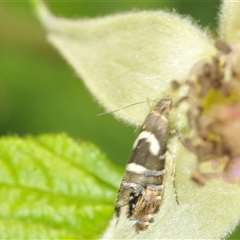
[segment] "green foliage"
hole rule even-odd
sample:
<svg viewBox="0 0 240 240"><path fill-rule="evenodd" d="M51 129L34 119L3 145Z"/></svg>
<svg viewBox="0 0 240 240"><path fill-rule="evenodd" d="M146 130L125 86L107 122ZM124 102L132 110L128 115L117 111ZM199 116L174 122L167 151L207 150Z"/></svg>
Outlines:
<svg viewBox="0 0 240 240"><path fill-rule="evenodd" d="M82 142L78 143L63 134L56 135L42 135L35 137L28 136L24 138L14 137L4 137L0 139L0 210L0 227L1 231L0 235L1 239L5 238L12 239L30 239L69 238L74 239L85 238L97 238L104 230L113 213L113 205L119 183L121 177L119 169L109 162L96 146L88 142Z"/></svg>

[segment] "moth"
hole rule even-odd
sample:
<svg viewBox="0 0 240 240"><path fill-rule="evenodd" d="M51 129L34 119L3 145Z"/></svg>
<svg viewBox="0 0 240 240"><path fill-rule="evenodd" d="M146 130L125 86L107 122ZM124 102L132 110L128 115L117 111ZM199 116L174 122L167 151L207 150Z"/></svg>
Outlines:
<svg viewBox="0 0 240 240"><path fill-rule="evenodd" d="M163 189L163 181L165 170L165 162L169 132L169 114L172 104L172 99L169 97L165 97L158 102L156 106L147 116L139 134L133 145L132 151L122 180L115 204L115 213L118 218L123 211L130 220L134 221L134 225L137 232L145 230L152 221L153 223L153 214L157 213L159 209L161 197Z"/></svg>

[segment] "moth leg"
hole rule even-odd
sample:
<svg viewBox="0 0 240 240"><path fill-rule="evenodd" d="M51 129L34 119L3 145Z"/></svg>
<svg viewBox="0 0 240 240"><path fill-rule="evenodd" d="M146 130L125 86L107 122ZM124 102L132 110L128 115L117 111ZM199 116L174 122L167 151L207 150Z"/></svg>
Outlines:
<svg viewBox="0 0 240 240"><path fill-rule="evenodd" d="M175 182L176 176L176 156L173 156L172 172L172 178L174 193L176 202L179 206L178 194L177 196L176 185L176 180Z"/></svg>
<svg viewBox="0 0 240 240"><path fill-rule="evenodd" d="M169 135L173 135L177 134L178 138L185 148L186 146L179 133L176 129L169 131Z"/></svg>
<svg viewBox="0 0 240 240"><path fill-rule="evenodd" d="M172 172L171 174L172 178L173 188L175 199L177 204L179 205L178 194L177 196L176 185L176 180L175 182L176 174L176 156L172 153L170 149L168 147L168 152L173 156L172 159ZM176 134L177 134L179 139L184 146L185 146L180 136L178 131L177 130L173 130L169 132L169 135Z"/></svg>

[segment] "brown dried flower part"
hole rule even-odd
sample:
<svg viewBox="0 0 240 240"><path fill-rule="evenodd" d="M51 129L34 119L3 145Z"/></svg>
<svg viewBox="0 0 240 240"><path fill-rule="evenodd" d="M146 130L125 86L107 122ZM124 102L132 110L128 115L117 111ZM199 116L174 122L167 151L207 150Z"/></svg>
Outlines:
<svg viewBox="0 0 240 240"><path fill-rule="evenodd" d="M202 60L195 65L190 72L189 79L183 84L187 84L189 88L187 96L183 98L189 104L189 108L187 114L189 125L192 130L192 135L188 138L184 139L185 146L193 153L197 156L197 166L191 178L201 186L208 180L214 178L221 178L226 181L231 183L235 183L239 181L240 173L240 139L239 135L240 131L240 46L234 43L227 44L218 40L215 45L219 52L210 60L206 62ZM212 163L212 171L208 172L204 172L201 168L202 163L208 161ZM178 103L182 102L181 98Z"/></svg>

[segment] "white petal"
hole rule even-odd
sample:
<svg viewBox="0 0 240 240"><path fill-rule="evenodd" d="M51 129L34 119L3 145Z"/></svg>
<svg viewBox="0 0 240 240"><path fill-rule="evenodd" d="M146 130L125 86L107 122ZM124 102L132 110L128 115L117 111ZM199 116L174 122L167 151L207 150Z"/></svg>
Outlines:
<svg viewBox="0 0 240 240"><path fill-rule="evenodd" d="M219 32L220 38L228 42L233 40L238 41L240 41L240 3L239 1L235 1L225 0L222 4L219 17L219 23L220 27Z"/></svg>
<svg viewBox="0 0 240 240"><path fill-rule="evenodd" d="M99 102L108 110L112 111L117 109L140 101L151 100L157 100L166 95L172 94L170 87L170 83L172 79L178 79L183 80L186 76L191 66L199 59L210 55L214 50L207 34L192 24L190 20L182 18L180 16L162 11L152 11L128 13L93 19L68 20L52 16L41 2L37 1L38 11L40 18L48 33L48 39L63 55L82 78L86 85ZM116 112L117 117L121 118L126 121L132 124L141 124L147 114L150 110L148 104L142 104Z"/></svg>

